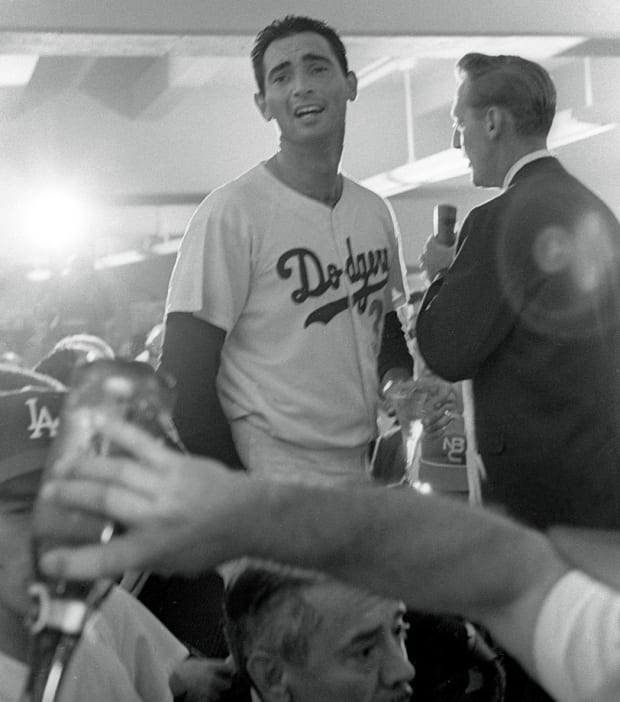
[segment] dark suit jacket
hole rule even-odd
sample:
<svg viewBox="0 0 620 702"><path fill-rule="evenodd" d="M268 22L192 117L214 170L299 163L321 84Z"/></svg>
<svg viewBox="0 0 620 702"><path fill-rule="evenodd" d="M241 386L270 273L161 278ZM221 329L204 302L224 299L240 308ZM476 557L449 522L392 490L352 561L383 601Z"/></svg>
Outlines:
<svg viewBox="0 0 620 702"><path fill-rule="evenodd" d="M523 166L505 192L469 212L459 233L458 252L450 269L429 287L417 319L417 337L421 353L433 371L449 381L473 378L477 441L488 475L482 487L485 501L502 505L514 516L540 529L554 523L620 528L620 226L608 207L550 156Z"/></svg>

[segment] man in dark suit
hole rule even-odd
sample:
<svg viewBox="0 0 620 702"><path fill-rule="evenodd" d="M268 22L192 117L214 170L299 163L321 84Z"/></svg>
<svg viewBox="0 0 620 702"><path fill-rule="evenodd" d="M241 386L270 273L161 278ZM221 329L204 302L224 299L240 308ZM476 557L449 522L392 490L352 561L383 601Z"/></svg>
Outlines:
<svg viewBox="0 0 620 702"><path fill-rule="evenodd" d="M461 148L470 163L474 186L503 188L501 194L473 210L464 219L454 251L430 237L420 260L431 282L417 319L416 335L421 353L432 371L449 381L464 380L464 401L472 421L468 439L483 461L481 491L484 504L500 507L527 524L542 529L558 523L595 527L620 528L620 335L619 330L620 226L606 205L564 169L545 146L555 112L555 87L543 67L518 57L468 54L456 64L460 81L452 111L455 124L453 146ZM507 702L548 702L550 698L511 660L507 658Z"/></svg>
<svg viewBox="0 0 620 702"><path fill-rule="evenodd" d="M600 199L566 171L545 146L555 111L555 89L547 72L537 64L518 57L468 54L456 64L460 79L452 112L455 124L453 147L461 148L470 162L475 186L503 188L498 196L471 210L463 222L454 252L430 238L420 260L431 282L417 320L417 339L424 359L435 373L449 381L471 379L477 448L483 462L482 499L487 504L497 505L537 529L560 523L593 527L620 528L620 227L614 215Z"/></svg>

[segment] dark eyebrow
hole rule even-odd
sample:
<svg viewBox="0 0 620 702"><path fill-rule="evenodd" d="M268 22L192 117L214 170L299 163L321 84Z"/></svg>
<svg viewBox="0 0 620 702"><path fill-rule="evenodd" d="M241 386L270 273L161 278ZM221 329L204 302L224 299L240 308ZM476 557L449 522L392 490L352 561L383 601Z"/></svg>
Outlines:
<svg viewBox="0 0 620 702"><path fill-rule="evenodd" d="M333 63L328 56L311 53L304 54L303 59L304 62L320 61L328 63Z"/></svg>
<svg viewBox="0 0 620 702"><path fill-rule="evenodd" d="M292 63L289 61L284 61L272 68L269 72L267 77L270 78L275 74L284 69L289 67Z"/></svg>
<svg viewBox="0 0 620 702"><path fill-rule="evenodd" d="M306 63L316 62L317 61L326 63L333 64L333 63L329 57L323 55L311 53L307 53L303 55L302 60ZM278 72L287 68L291 65L291 62L287 60L282 62L274 67L270 70L267 77L269 79Z"/></svg>

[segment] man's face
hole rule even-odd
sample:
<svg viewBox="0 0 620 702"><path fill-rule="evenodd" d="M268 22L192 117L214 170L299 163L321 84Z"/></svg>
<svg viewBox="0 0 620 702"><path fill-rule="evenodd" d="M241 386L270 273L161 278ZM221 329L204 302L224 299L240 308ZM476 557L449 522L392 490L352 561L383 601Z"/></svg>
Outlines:
<svg viewBox="0 0 620 702"><path fill-rule="evenodd" d="M321 619L318 629L310 636L308 661L302 667L285 664L285 673L292 702L403 702L409 699L412 691L409 682L414 676L414 669L408 661L404 644L406 627L403 621L404 607L401 603L354 590L336 583L321 583L304 592L304 599L319 612Z"/></svg>
<svg viewBox="0 0 620 702"><path fill-rule="evenodd" d="M489 137L486 127L486 110L482 108L473 108L469 106L468 96L470 88L469 79L465 79L458 87L452 110L452 115L454 126L452 146L460 149L469 162L472 173L472 181L474 185L482 187L492 187L502 184L496 182L494 158L495 154L494 143Z"/></svg>
<svg viewBox="0 0 620 702"><path fill-rule="evenodd" d="M345 76L335 54L328 41L321 35L311 32L303 32L273 41L268 47L263 58L265 81L264 93L255 95L256 103L266 120L275 119L280 129L282 140L301 144L324 139L333 135L343 135L347 102L356 98L356 78L352 72Z"/></svg>

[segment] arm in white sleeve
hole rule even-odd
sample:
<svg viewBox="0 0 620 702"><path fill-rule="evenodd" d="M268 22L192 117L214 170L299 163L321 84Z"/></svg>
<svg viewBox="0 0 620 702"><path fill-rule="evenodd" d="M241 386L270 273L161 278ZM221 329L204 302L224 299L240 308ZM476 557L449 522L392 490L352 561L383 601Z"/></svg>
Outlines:
<svg viewBox="0 0 620 702"><path fill-rule="evenodd" d="M592 579L580 571L573 570L564 575L550 591L540 611L535 630L534 645L534 657L539 681L558 702L618 702L620 698L620 593Z"/></svg>

